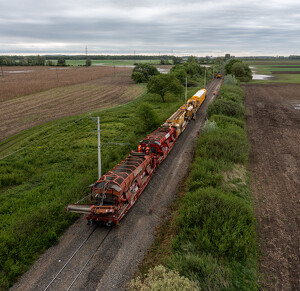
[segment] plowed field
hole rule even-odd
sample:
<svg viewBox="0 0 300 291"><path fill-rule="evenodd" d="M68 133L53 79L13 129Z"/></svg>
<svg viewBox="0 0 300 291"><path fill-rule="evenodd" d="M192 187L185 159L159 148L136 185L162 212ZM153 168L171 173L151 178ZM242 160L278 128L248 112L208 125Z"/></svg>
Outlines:
<svg viewBox="0 0 300 291"><path fill-rule="evenodd" d="M260 270L262 277L263 287L267 290L300 290L300 256L300 220L299 216L300 210L300 142L300 85L286 84L273 84L269 85L244 85L243 88L246 94L245 105L246 105L248 138L251 144L250 167L252 178L252 189L255 202L255 208L258 225L258 239L261 251Z"/></svg>
<svg viewBox="0 0 300 291"><path fill-rule="evenodd" d="M4 77L0 79L0 141L23 131L36 125L61 118L104 108L110 107L128 102L144 91L143 87L135 85L130 77L132 68L94 67L89 68L81 67L69 67L60 69L45 67L16 67L12 68L4 68Z"/></svg>

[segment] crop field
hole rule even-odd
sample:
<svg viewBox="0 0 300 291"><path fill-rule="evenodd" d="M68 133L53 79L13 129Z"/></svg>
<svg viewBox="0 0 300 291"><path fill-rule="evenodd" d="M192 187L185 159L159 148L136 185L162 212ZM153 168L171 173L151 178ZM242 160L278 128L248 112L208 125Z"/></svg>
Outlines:
<svg viewBox="0 0 300 291"><path fill-rule="evenodd" d="M252 62L248 61L247 63L252 67L256 74L260 74L269 75L274 78L271 79L255 81L255 82L266 83L282 82L285 83L300 83L300 61L288 61L290 62L276 61L269 62L263 61L254 61Z"/></svg>
<svg viewBox="0 0 300 291"><path fill-rule="evenodd" d="M14 72L21 70L25 72L17 73L7 73L4 78L0 78L0 94L1 98L0 103L0 141L23 131L36 125L55 120L59 118L110 107L126 103L142 93L146 89L142 86L138 86L133 83L130 77L131 69L125 68L118 68L114 69L110 67L74 68L69 67L63 68L35 67L21 67L17 68L5 68L4 71Z"/></svg>
<svg viewBox="0 0 300 291"><path fill-rule="evenodd" d="M20 67L3 67L3 72L4 76L0 77L0 102L17 97L26 95L54 88L81 83L106 77L114 77L118 74L119 75L129 76L132 68L108 67L48 67L36 66L38 67L30 66L29 67L24 66Z"/></svg>
<svg viewBox="0 0 300 291"><path fill-rule="evenodd" d="M259 247L261 251L260 272L264 290L300 290L299 280L300 276L299 263L299 239L300 235L299 214L300 164L299 143L300 137L299 133L300 115L300 84L250 84L242 86L246 96L245 101L248 138L251 145L249 164L252 177L251 187L254 199L256 216L258 224Z"/></svg>

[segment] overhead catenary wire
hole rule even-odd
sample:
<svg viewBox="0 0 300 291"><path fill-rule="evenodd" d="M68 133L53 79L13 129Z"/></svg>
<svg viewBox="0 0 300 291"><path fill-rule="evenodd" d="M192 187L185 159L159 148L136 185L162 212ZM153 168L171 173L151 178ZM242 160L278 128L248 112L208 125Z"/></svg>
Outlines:
<svg viewBox="0 0 300 291"><path fill-rule="evenodd" d="M65 126L61 127L57 130L37 140L33 141L27 145L13 152L2 157L0 157L0 160L2 160L19 152L30 146L43 140L47 138L64 129L72 125L72 124L77 122L88 117L83 117L81 118L76 120L71 122L71 123Z"/></svg>
<svg viewBox="0 0 300 291"><path fill-rule="evenodd" d="M17 150L10 153L4 156L0 157L0 160L4 160L4 159L17 153L31 146L40 142L62 130L83 119L87 118L89 117L83 117L69 123L68 125L61 127L50 134L47 135L37 140L35 140L25 146L22 147ZM122 145L126 145L129 143L112 143L112 141L124 135L125 134L123 131L123 133L115 137L109 141L103 144L101 144L101 147L106 146L111 144Z"/></svg>

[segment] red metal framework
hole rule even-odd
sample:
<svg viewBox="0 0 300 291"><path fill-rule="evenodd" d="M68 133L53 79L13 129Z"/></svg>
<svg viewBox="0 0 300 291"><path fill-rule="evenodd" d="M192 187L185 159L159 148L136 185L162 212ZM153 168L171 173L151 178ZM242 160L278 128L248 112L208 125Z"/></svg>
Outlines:
<svg viewBox="0 0 300 291"><path fill-rule="evenodd" d="M145 153L132 152L127 158L98 180L92 187L91 202L88 204L79 205L79 204L68 205L67 210L71 212L84 213L88 214L87 219L94 221L102 221L109 224L118 223L126 213L132 206L148 183L156 168L155 160Z"/></svg>
<svg viewBox="0 0 300 291"><path fill-rule="evenodd" d="M156 160L156 163L159 164L164 160L174 146L176 139L176 131L174 128L170 127L162 128L164 127L159 127L153 132L140 142L139 151L142 152L146 152L153 155Z"/></svg>

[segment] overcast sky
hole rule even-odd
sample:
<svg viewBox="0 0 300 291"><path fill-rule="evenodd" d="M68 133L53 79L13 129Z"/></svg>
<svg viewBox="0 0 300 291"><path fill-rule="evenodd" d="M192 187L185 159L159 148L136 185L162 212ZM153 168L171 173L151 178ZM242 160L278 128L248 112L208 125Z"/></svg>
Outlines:
<svg viewBox="0 0 300 291"><path fill-rule="evenodd" d="M84 54L86 45L90 54L116 53L135 54L190 54L202 56L211 55L217 56L227 53L238 56L247 55L281 55L300 54L300 0L218 0L213 1L157 0L146 1L141 0L23 0L0 0L0 54L18 54L22 53L41 54L49 53Z"/></svg>

